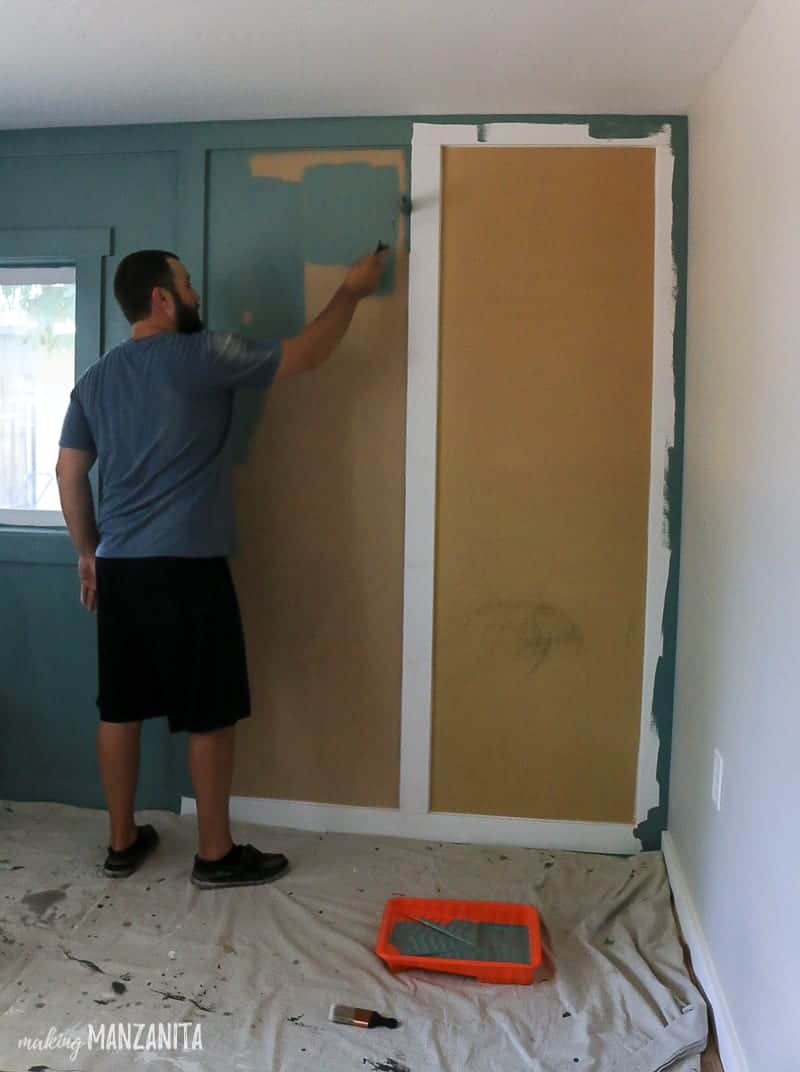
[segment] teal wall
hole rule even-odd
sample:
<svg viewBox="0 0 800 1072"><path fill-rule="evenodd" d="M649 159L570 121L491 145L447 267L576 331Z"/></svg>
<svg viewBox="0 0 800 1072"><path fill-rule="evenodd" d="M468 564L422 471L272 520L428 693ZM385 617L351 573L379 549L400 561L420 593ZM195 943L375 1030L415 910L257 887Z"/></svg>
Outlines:
<svg viewBox="0 0 800 1072"><path fill-rule="evenodd" d="M394 237L399 199L392 170L359 166L313 169L302 183L251 182L246 165L251 151L400 148L410 156L413 117L380 119L280 121L0 132L0 261L19 261L29 240L32 261L57 229L67 235L65 249L86 234L108 229L111 253L96 261L101 270L92 273L90 256L82 287L79 280L78 373L128 332L114 301L111 283L119 257L138 247L174 248L190 269L210 326L271 336L295 332L304 323L302 262L339 263ZM63 531L0 528L0 797L61 801L94 807L103 804L93 747L96 719L94 623L78 605L74 553ZM686 122L684 117L467 116L424 118L428 122L485 122L489 121L590 122L595 137L642 136L670 121L675 136L677 228L674 246L680 267L679 325L685 312ZM139 806L174 808L187 788L182 739L171 740L160 723L146 727ZM665 812L674 663L674 608L669 600L665 615L665 661L660 670L669 687L661 692L662 755L662 806L647 837L656 836ZM680 450L678 445L669 523L673 549L680 543ZM237 453L243 457L254 406L245 399L239 414ZM682 336L675 349L679 421L682 414ZM235 315L248 301L259 314L252 327L242 328ZM677 595L677 555L670 600ZM99 315L98 329L80 329ZM391 270L384 285L394 284Z"/></svg>

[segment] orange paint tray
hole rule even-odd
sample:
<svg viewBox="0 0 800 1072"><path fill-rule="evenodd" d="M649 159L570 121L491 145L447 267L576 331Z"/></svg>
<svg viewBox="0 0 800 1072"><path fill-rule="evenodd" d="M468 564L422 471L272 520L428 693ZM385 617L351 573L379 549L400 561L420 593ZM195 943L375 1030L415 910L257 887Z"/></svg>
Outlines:
<svg viewBox="0 0 800 1072"><path fill-rule="evenodd" d="M393 973L415 969L443 972L473 977L482 982L517 984L531 984L542 958L539 916L536 909L526 904L396 897L390 899L385 906L375 951ZM457 919L480 923L522 925L528 927L530 958L529 963L516 963L423 956L405 955L389 942L396 923L422 919L443 925Z"/></svg>

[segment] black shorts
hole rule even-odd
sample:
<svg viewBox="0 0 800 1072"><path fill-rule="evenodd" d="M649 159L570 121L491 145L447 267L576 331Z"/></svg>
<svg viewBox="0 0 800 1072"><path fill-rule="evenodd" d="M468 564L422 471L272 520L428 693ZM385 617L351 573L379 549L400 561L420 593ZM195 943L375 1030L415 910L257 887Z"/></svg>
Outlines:
<svg viewBox="0 0 800 1072"><path fill-rule="evenodd" d="M206 732L228 726L251 713L244 640L238 602L226 559L170 558L110 559L96 558L99 689L97 703L102 721L123 722L166 716L171 731Z"/></svg>

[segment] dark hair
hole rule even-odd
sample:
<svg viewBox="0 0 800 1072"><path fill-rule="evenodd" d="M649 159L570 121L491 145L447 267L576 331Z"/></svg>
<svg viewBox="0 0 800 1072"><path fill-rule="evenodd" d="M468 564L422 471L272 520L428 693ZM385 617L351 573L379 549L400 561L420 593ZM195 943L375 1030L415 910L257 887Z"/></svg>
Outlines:
<svg viewBox="0 0 800 1072"><path fill-rule="evenodd" d="M178 259L174 253L162 250L142 250L130 254L123 258L116 270L114 281L114 294L128 322L132 324L150 315L152 290L156 287L161 287L175 294L175 288L171 267L166 258Z"/></svg>

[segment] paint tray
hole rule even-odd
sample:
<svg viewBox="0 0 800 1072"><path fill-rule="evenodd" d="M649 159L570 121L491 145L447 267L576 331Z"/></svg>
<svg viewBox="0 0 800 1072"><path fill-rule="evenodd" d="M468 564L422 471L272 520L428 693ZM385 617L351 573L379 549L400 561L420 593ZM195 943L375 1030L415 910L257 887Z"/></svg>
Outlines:
<svg viewBox="0 0 800 1072"><path fill-rule="evenodd" d="M386 902L375 951L393 973L409 970L427 970L473 977L482 982L518 984L531 984L542 958L539 916L537 910L530 905L510 903L395 897ZM528 932L524 962L476 959L473 950L476 946L473 935L480 933L480 925L505 927L523 927ZM415 923L431 935L431 950L425 955L403 953L392 941L396 926ZM448 956L435 956L436 941L442 946L449 945ZM452 943L458 943L458 954L453 956L455 949ZM471 924L477 925L473 931Z"/></svg>

